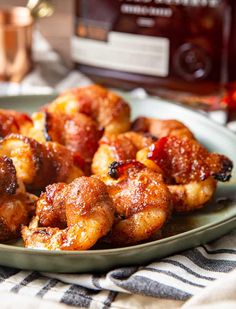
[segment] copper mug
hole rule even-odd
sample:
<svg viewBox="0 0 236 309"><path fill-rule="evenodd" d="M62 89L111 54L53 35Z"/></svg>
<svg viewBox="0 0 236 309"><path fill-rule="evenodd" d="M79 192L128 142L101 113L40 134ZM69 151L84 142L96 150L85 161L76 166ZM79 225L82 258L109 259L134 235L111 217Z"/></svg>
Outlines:
<svg viewBox="0 0 236 309"><path fill-rule="evenodd" d="M32 33L34 21L38 18L49 16L53 13L53 8L50 1L48 0L41 1L37 0L32 1L30 0L27 7L0 8L0 81L5 81L18 82L32 69Z"/></svg>
<svg viewBox="0 0 236 309"><path fill-rule="evenodd" d="M32 45L32 34L33 18L29 9L24 7L16 7L9 9L0 9L0 81L6 81L19 82L27 72L29 72L32 67L31 47Z"/></svg>

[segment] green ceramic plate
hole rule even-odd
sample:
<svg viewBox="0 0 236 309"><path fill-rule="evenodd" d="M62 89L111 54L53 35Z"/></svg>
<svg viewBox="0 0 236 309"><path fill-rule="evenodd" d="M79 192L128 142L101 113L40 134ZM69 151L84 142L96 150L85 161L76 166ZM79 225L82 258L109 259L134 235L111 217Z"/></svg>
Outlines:
<svg viewBox="0 0 236 309"><path fill-rule="evenodd" d="M236 227L236 177L235 172L230 183L226 184L219 184L214 200L204 209L188 215L176 216L173 221L166 228L164 238L154 241L139 245L122 248L71 252L67 251L62 252L58 251L47 251L27 249L23 247L20 240L16 242L8 244L0 244L0 264L25 269L31 269L40 271L55 272L85 272L104 271L115 267L129 265L140 265L155 259L161 258L215 239L225 234ZM207 146L210 150L222 153L228 156L236 163L236 136L224 128L209 120L205 116L175 104L160 100L155 98L137 99L124 95L129 102L132 108L132 116L148 116L162 118L173 118L181 120L190 127L200 141ZM39 106L48 102L52 99L52 96L20 96L12 97L0 98L0 108L9 108L29 112L35 111Z"/></svg>

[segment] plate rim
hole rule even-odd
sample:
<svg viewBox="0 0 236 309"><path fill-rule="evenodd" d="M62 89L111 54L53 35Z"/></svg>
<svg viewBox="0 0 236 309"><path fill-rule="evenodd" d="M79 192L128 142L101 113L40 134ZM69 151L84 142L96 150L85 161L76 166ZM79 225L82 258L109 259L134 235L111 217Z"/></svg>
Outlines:
<svg viewBox="0 0 236 309"><path fill-rule="evenodd" d="M129 246L117 248L104 249L84 250L71 251L69 250L55 250L35 249L28 248L15 246L14 245L0 244L0 249L5 249L5 251L15 251L15 250L26 253L30 254L35 253L42 255L57 255L55 256L62 255L99 255L97 254L104 255L111 254L120 253L120 251L128 251L132 249L136 250L137 249L141 249L145 247L154 246L159 244L163 244L168 242L176 240L177 238L181 238L192 234L196 234L210 227L213 228L230 223L236 221L236 216L234 215L228 218L214 223L210 223L197 228L171 236L165 238L136 245Z"/></svg>

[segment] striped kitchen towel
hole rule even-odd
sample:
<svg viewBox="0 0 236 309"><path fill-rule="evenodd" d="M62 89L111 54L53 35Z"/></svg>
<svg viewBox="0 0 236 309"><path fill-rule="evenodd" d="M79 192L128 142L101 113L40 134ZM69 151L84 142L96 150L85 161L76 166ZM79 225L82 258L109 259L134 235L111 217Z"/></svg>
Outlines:
<svg viewBox="0 0 236 309"><path fill-rule="evenodd" d="M216 241L206 245L200 246L194 249L185 251L180 254L168 257L141 267L125 267L112 270L107 273L98 275L90 274L51 274L53 273L42 274L37 272L23 271L4 267L0 267L0 292L9 292L18 293L22 295L36 296L45 299L63 303L73 306L84 307L91 307L91 304L98 303L104 308L110 307L119 293L125 293L150 296L160 298L180 300L187 300L192 296L200 293L204 288L209 286L216 280L221 278L236 268L236 230Z"/></svg>

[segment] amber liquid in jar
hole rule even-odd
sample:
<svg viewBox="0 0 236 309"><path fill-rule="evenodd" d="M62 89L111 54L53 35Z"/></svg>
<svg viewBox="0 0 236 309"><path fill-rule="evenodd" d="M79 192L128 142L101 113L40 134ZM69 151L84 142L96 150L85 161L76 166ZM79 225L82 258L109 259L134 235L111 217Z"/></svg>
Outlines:
<svg viewBox="0 0 236 309"><path fill-rule="evenodd" d="M97 82L107 85L129 89L137 87L143 87L151 93L189 103L215 108L219 106L220 99L227 87L236 80L236 65L234 60L236 53L236 2L231 0L85 0L76 0L76 10L75 33L72 39L72 55L78 69L88 75Z"/></svg>

